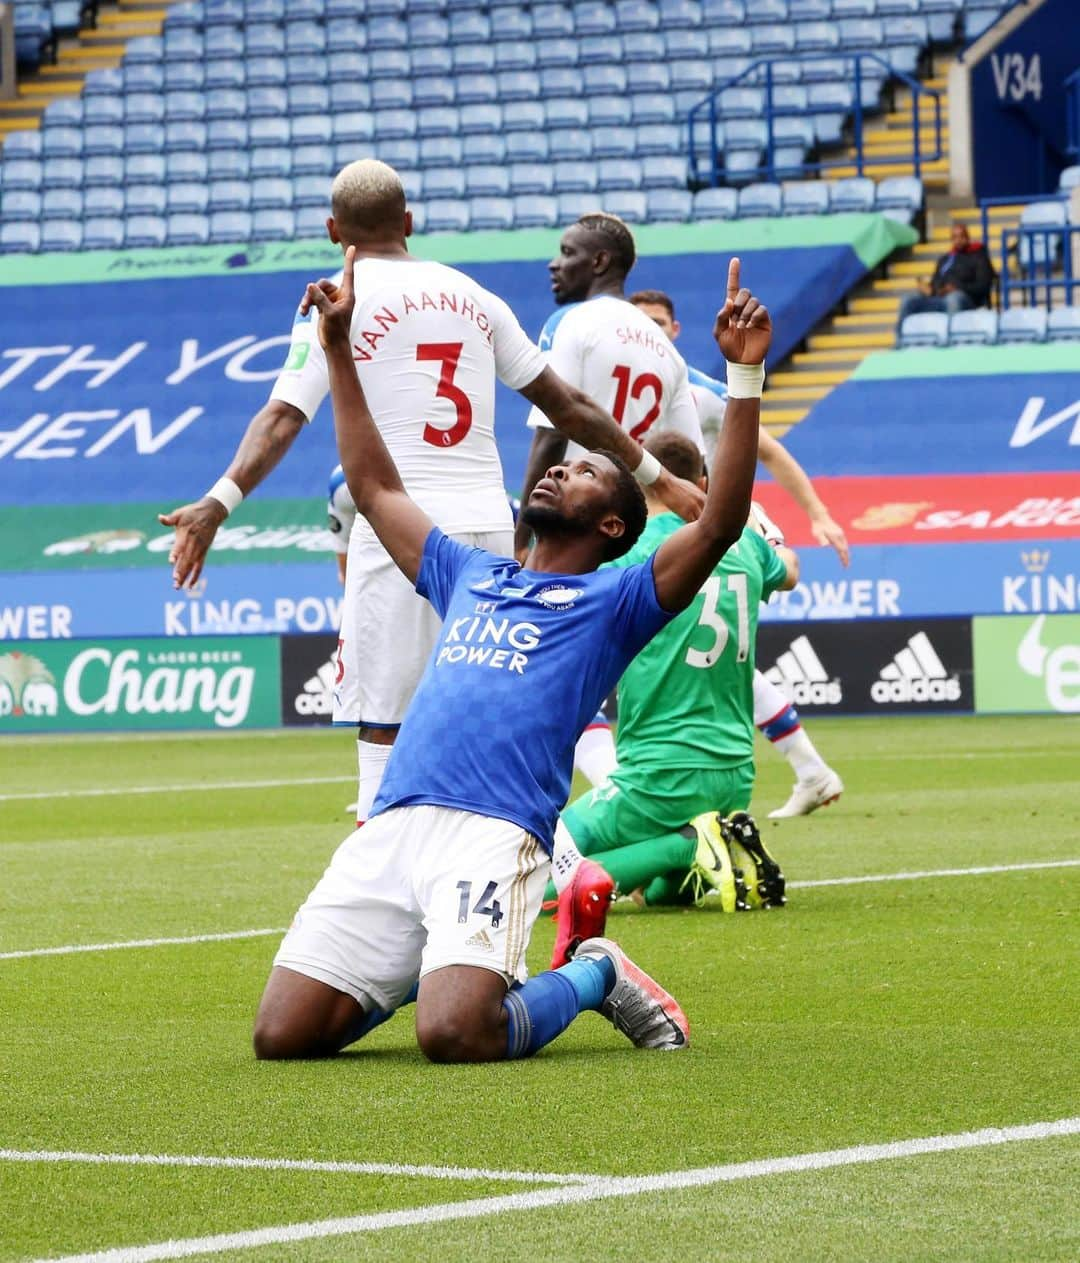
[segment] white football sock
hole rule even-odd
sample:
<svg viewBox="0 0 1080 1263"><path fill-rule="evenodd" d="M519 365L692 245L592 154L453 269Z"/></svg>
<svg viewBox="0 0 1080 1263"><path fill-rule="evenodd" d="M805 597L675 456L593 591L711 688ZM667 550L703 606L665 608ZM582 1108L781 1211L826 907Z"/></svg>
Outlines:
<svg viewBox="0 0 1080 1263"><path fill-rule="evenodd" d="M829 770L801 725L797 712L782 691L759 671L755 671L753 683L754 722L768 738L776 750L786 757L798 780L809 780Z"/></svg>
<svg viewBox="0 0 1080 1263"><path fill-rule="evenodd" d="M357 743L359 772L356 811L357 824L364 822L368 817L381 783L386 765L394 746L373 743L359 739Z"/></svg>
<svg viewBox="0 0 1080 1263"><path fill-rule="evenodd" d="M594 787L606 780L615 769L617 764L614 739L610 727L606 725L598 725L587 728L580 737L575 748L574 763L575 769L580 771Z"/></svg>
<svg viewBox="0 0 1080 1263"><path fill-rule="evenodd" d="M583 858L564 823L560 820L556 823L551 864L551 878L556 888L557 893L561 894L572 879L578 865Z"/></svg>

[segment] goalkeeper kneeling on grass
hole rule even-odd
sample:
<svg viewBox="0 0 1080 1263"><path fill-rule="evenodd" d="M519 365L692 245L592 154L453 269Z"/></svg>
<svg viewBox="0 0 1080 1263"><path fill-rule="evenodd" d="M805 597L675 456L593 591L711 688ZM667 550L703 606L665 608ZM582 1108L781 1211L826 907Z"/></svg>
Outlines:
<svg viewBox="0 0 1080 1263"><path fill-rule="evenodd" d="M725 911L783 904L784 879L747 812L754 782L753 674L758 605L775 591L793 589L798 579L798 557L784 546L779 532L756 505L738 543L728 550L691 605L658 634L628 666L618 685L617 767L610 777L565 810L556 834L553 872L558 898L557 965L570 956L576 942L601 933L612 893L642 892L646 905L693 901L715 890ZM644 445L673 474L704 484L703 460L693 443L675 432L660 432ZM614 567L641 561L682 523L646 490L649 521L638 543Z"/></svg>

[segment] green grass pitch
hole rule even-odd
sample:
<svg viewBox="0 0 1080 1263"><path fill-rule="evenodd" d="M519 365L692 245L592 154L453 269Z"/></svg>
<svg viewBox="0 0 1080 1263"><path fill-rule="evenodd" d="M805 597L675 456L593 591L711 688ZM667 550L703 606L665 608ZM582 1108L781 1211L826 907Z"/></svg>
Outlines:
<svg viewBox="0 0 1080 1263"><path fill-rule="evenodd" d="M0 759L0 1261L113 1252L116 1263L181 1254L137 1246L566 1188L512 1174L639 1176L1066 1119L1079 1115L1080 868L1063 866L841 885L805 885L831 878L1080 860L1080 723L1074 719L815 720L812 734L848 784L841 803L808 819L770 823L765 832L792 885L787 909L725 916L716 908L643 912L617 904L608 931L682 1000L692 1025L692 1048L675 1056L637 1052L599 1016L587 1015L531 1062L478 1067L430 1067L417 1052L408 1010L335 1062L256 1064L250 1053L250 1022L277 940L275 935L69 954L12 956L33 949L282 928L346 832L354 753L342 732L3 741ZM797 1169L703 1186L637 1191L631 1196L449 1217L291 1242L280 1240L189 1257L235 1260L793 1260L1070 1260L1080 1257L1080 1137L1068 1135L822 1169ZM490 1174L409 1173L117 1164L45 1159L56 1154L215 1156L483 1169ZM761 820L789 791L788 767L762 747L755 810ZM529 950L533 970L546 966L554 929L542 920Z"/></svg>

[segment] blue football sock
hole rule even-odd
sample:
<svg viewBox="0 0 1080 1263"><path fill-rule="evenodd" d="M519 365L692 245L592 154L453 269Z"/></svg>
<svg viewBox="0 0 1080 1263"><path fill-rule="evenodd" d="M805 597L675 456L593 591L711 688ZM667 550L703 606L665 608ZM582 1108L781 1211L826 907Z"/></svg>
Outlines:
<svg viewBox="0 0 1080 1263"><path fill-rule="evenodd" d="M561 1034L580 1013L588 1009L598 1009L615 982L615 965L607 958L584 957L573 960L556 971L547 971L510 990L502 1003L508 1019L507 1059L515 1059L530 1056Z"/></svg>

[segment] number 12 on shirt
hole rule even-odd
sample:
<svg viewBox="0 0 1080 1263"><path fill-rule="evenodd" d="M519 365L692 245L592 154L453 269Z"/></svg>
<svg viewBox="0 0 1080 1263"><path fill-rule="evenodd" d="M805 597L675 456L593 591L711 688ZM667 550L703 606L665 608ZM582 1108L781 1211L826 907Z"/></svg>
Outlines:
<svg viewBox="0 0 1080 1263"><path fill-rule="evenodd" d="M736 661L742 663L748 659L750 642L747 576L741 572L722 576L712 575L701 589L705 599L697 625L707 627L714 632L714 643L706 650L691 648L687 650L685 661L689 666L704 669L712 667L721 657L729 639L730 629L719 608L725 581L728 591L734 594L736 601L737 633Z"/></svg>

